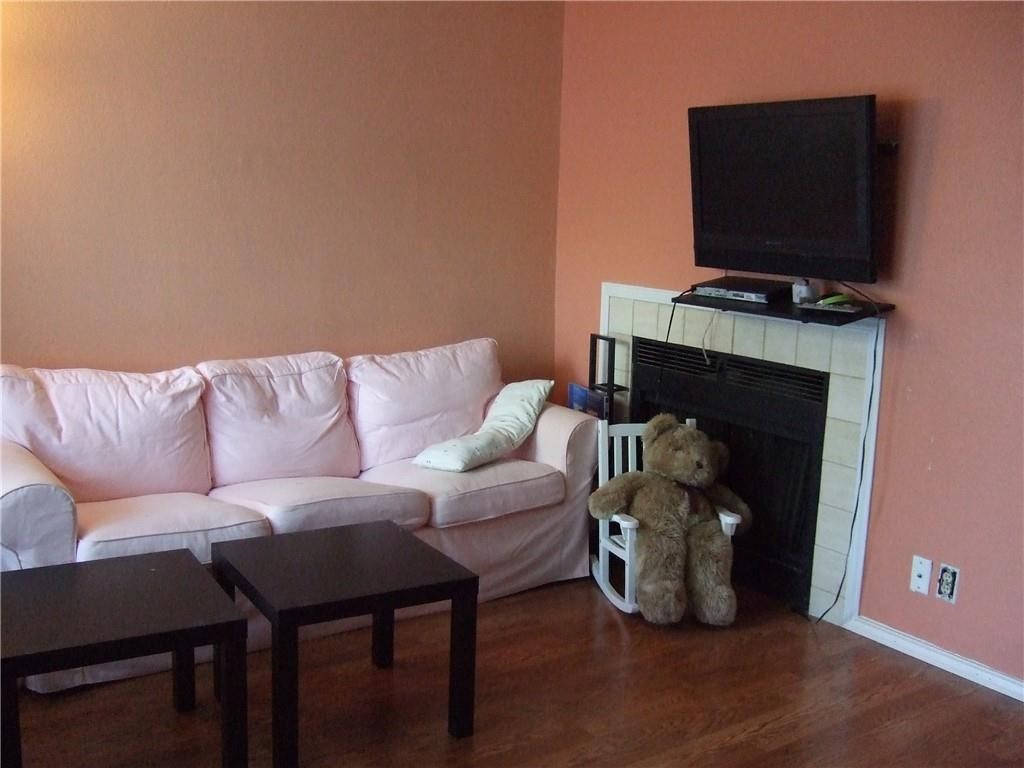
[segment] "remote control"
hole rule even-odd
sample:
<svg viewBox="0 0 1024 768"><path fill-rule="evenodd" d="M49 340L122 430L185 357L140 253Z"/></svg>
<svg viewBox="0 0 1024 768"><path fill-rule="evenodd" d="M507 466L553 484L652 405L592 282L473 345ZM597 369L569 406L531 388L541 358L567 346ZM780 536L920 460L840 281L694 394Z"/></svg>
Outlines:
<svg viewBox="0 0 1024 768"><path fill-rule="evenodd" d="M823 304L810 303L806 304L800 304L797 306L801 309L823 310L822 311L834 312L853 313L861 311L861 307L859 305L847 303L841 304Z"/></svg>

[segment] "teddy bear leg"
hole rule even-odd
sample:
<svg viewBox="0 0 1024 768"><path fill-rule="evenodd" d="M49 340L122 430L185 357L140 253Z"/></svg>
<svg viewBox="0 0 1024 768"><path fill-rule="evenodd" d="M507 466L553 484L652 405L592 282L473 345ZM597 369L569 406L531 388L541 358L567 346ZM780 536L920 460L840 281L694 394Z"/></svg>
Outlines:
<svg viewBox="0 0 1024 768"><path fill-rule="evenodd" d="M671 545L661 541L649 543L643 548L638 547L637 582L637 601L642 616L649 622L656 624L672 624L681 621L685 613L687 604L687 593L685 581L685 546L678 540Z"/></svg>
<svg viewBox="0 0 1024 768"><path fill-rule="evenodd" d="M679 580L666 579L661 581L641 582L638 587L637 600L641 614L649 622L655 624L672 624L681 621L685 613L686 607L686 594L685 585Z"/></svg>
<svg viewBox="0 0 1024 768"><path fill-rule="evenodd" d="M733 556L732 541L724 533L718 520L712 520L695 525L687 535L688 558L687 567L687 584L691 607L696 619L702 623L717 626L727 626L733 623L736 613L736 596L731 584L731 572Z"/></svg>

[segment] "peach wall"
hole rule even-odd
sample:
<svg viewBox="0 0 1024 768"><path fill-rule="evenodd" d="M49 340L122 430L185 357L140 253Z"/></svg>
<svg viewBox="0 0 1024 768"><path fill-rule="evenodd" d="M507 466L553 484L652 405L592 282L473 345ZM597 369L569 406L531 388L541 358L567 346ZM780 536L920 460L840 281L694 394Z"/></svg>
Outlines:
<svg viewBox="0 0 1024 768"><path fill-rule="evenodd" d="M22 365L154 369L211 358L274 354L322 348L343 354L401 350L486 335L498 338L506 377L551 375L562 9L544 4L116 4L3 4L2 359Z"/></svg>
<svg viewBox="0 0 1024 768"><path fill-rule="evenodd" d="M568 4L565 21L556 281L555 358L560 391L568 380L586 380L587 334L597 329L602 280L676 290L721 273L693 267L686 108L697 105L873 93L879 98L879 135L901 141L896 162L896 224L892 256L872 294L899 305L888 325L862 614L1020 679L1024 677L1024 514L1022 507L1022 435L1024 390L1022 292L1022 30L1022 4L759 3ZM961 567L962 590L956 606L909 592L909 567L913 553Z"/></svg>

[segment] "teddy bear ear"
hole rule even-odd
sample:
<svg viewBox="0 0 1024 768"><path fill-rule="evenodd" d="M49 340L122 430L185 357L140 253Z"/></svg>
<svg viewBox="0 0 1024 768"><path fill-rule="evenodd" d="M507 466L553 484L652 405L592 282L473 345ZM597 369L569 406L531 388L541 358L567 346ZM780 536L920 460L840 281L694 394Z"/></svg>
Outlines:
<svg viewBox="0 0 1024 768"><path fill-rule="evenodd" d="M725 444L719 441L712 441L712 449L714 453L717 469L716 474L720 476L725 472L728 466L729 458L729 449Z"/></svg>
<svg viewBox="0 0 1024 768"><path fill-rule="evenodd" d="M645 446L653 442L662 434L678 426L679 424L678 420L673 414L663 413L656 416L649 421L646 426L642 437L642 441Z"/></svg>

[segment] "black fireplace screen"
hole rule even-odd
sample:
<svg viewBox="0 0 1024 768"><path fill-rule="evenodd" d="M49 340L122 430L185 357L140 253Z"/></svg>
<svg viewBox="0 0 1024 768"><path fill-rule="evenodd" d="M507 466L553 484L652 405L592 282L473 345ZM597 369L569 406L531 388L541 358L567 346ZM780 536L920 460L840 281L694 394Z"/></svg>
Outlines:
<svg viewBox="0 0 1024 768"><path fill-rule="evenodd" d="M729 446L731 459L725 482L746 501L753 511L754 524L747 534L735 537L734 581L777 598L804 614L808 611L828 387L827 373L636 337L633 338L630 421L643 422L661 412L671 412L681 418L696 417L700 429Z"/></svg>

